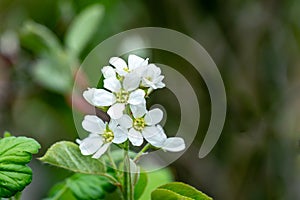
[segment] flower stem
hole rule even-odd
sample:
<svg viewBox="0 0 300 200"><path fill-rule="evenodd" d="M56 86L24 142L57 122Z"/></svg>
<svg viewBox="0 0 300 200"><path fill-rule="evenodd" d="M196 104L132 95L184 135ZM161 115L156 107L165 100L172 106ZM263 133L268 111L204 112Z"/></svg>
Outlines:
<svg viewBox="0 0 300 200"><path fill-rule="evenodd" d="M109 148L107 152L107 155L109 160L111 164L114 169L114 170L118 170L117 169L116 165L111 155L110 148Z"/></svg>
<svg viewBox="0 0 300 200"><path fill-rule="evenodd" d="M143 154L144 153L152 146L148 143L148 144L145 145L142 149L135 157L133 160L135 162L139 160L139 159Z"/></svg>
<svg viewBox="0 0 300 200"><path fill-rule="evenodd" d="M133 187L131 178L130 165L130 160L128 152L129 148L129 144L127 140L126 144L126 148L124 154L124 186L124 196L125 200L134 200L133 193Z"/></svg>
<svg viewBox="0 0 300 200"><path fill-rule="evenodd" d="M117 178L120 183L121 181L120 172L117 167L111 155L110 148L109 148L107 152L107 155L112 167L114 170Z"/></svg>

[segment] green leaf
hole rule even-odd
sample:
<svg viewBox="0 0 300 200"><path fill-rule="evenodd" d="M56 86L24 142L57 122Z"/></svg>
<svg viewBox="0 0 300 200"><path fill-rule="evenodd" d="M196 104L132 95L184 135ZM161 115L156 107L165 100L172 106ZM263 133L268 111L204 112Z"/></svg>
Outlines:
<svg viewBox="0 0 300 200"><path fill-rule="evenodd" d="M162 199L167 200L213 200L205 194L199 191L193 187L189 185L179 182L172 182L161 186L152 192L151 197L152 200L158 200Z"/></svg>
<svg viewBox="0 0 300 200"><path fill-rule="evenodd" d="M74 174L74 175L67 179L63 182L56 185L50 190L49 196L46 200L52 200L56 199L65 200L75 199L88 200L95 200L102 199L107 195L105 194L113 192L116 188L114 185L110 184L106 178L101 176L90 175L82 174Z"/></svg>
<svg viewBox="0 0 300 200"><path fill-rule="evenodd" d="M145 189L139 200L149 200L151 197L151 192L161 185L164 184L168 183L172 181L173 181L173 176L171 172L168 168L164 168L159 170L147 173L148 181Z"/></svg>
<svg viewBox="0 0 300 200"><path fill-rule="evenodd" d="M68 92L72 89L73 81L73 77L70 64L67 59L66 57L65 59L61 53L60 57L56 57L56 55L50 56L45 56L37 61L33 67L33 75L36 81L40 84L46 88L59 93L64 93Z"/></svg>
<svg viewBox="0 0 300 200"><path fill-rule="evenodd" d="M100 176L88 175L76 174L69 179L67 179L67 184L68 186L71 190L74 195L78 199L87 200L91 200L104 198L106 192L113 192L116 188L115 186L110 183L107 179L107 178Z"/></svg>
<svg viewBox="0 0 300 200"><path fill-rule="evenodd" d="M76 200L76 199L73 195L69 188L67 186L65 182L66 181L62 182L61 182L53 186L50 190L47 198L42 199L44 200Z"/></svg>
<svg viewBox="0 0 300 200"><path fill-rule="evenodd" d="M102 74L98 82L97 87L99 89L103 89L104 87L104 77Z"/></svg>
<svg viewBox="0 0 300 200"><path fill-rule="evenodd" d="M33 139L25 137L6 137L1 139L0 140L0 197L4 197L6 198L10 197L23 190L27 185L31 183L32 179L32 171L26 164L30 162L33 154L37 153L40 147L39 143Z"/></svg>
<svg viewBox="0 0 300 200"><path fill-rule="evenodd" d="M139 200L144 191L147 185L148 180L147 175L146 173L141 173L140 172L138 181L134 187L134 199L138 200L138 198Z"/></svg>
<svg viewBox="0 0 300 200"><path fill-rule="evenodd" d="M77 55L82 51L89 41L94 33L99 27L99 24L104 14L104 10L103 6L97 4L89 7L84 10L75 18L68 31L65 38L66 45L68 49L72 54L76 56Z"/></svg>
<svg viewBox="0 0 300 200"><path fill-rule="evenodd" d="M61 141L56 143L50 147L46 153L40 160L46 163L78 173L88 174L103 175L105 171L105 167L104 165L100 160L91 158L90 156L86 156L82 155L78 146L78 145L72 142L65 141Z"/></svg>
<svg viewBox="0 0 300 200"><path fill-rule="evenodd" d="M46 51L47 53L54 52L61 52L62 50L61 44L60 44L59 40L54 33L45 26L39 24L32 21L29 21L25 23L21 29L20 36L21 44L35 53L40 54L44 54Z"/></svg>

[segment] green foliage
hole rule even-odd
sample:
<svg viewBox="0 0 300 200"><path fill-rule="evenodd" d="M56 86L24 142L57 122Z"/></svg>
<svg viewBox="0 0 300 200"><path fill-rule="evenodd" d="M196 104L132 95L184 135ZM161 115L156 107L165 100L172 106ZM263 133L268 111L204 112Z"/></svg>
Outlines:
<svg viewBox="0 0 300 200"><path fill-rule="evenodd" d="M5 132L5 138L0 138L0 197L4 197L8 198L23 190L27 185L31 183L32 179L32 171L26 164L30 162L33 154L37 153L40 147L41 147L39 143L33 139L25 137L17 137L9 136L9 133Z"/></svg>
<svg viewBox="0 0 300 200"><path fill-rule="evenodd" d="M71 91L73 83L73 73L77 66L79 55L97 29L100 22L104 14L104 8L100 5L96 4L87 8L76 17L70 26L65 36L66 47L64 48L55 34L45 26L31 21L25 23L20 32L21 45L40 56L33 66L33 76L37 82L46 88L59 93L65 94Z"/></svg>
<svg viewBox="0 0 300 200"><path fill-rule="evenodd" d="M46 153L40 160L46 163L62 168L75 172L80 173L86 174L103 175L105 172L105 167L103 163L99 160L91 158L90 156L86 156L82 155L78 146L78 145L72 142L65 141L61 141L56 143L50 147Z"/></svg>
<svg viewBox="0 0 300 200"><path fill-rule="evenodd" d="M26 21L20 32L20 39L23 46L28 49L35 53L40 55L41 54L57 52L57 53L62 51L62 47L59 41L59 40L54 33L45 26L34 22L32 21L28 21L27 23Z"/></svg>
<svg viewBox="0 0 300 200"><path fill-rule="evenodd" d="M82 174L74 174L74 175L64 181L63 182L56 185L51 189L49 193L49 197L44 200L53 200L57 199L64 200L78 199L83 200L95 200L102 199L105 197L107 193L109 193L113 192L116 188L114 185L110 184L106 178L101 176L90 175Z"/></svg>
<svg viewBox="0 0 300 200"><path fill-rule="evenodd" d="M68 55L62 54L59 55L43 56L43 58L38 59L36 63L34 64L33 69L33 74L37 82L46 88L61 93L65 93L71 90L72 88L73 82L72 71L70 67L70 63L67 56ZM48 75L51 74L51 76Z"/></svg>
<svg viewBox="0 0 300 200"><path fill-rule="evenodd" d="M33 75L36 81L44 87L59 93L65 93L71 90L73 83L72 69L76 59L65 53L58 39L54 33L45 26L38 24L34 22L27 22L22 29L20 34L21 40L22 45L33 52L39 55L38 59L33 66Z"/></svg>
<svg viewBox="0 0 300 200"><path fill-rule="evenodd" d="M209 197L205 194L199 191L193 187L189 185L179 182L172 182L161 186L152 192L151 197L152 200L211 200L213 199Z"/></svg>
<svg viewBox="0 0 300 200"><path fill-rule="evenodd" d="M78 56L87 44L96 30L98 29L99 22L100 22L104 14L104 10L103 6L97 4L89 7L84 10L75 18L73 22L69 28L67 33L65 37L66 46L69 51L70 51L72 55Z"/></svg>
<svg viewBox="0 0 300 200"><path fill-rule="evenodd" d="M172 181L173 181L173 176L171 172L168 168L164 168L159 170L147 173L147 183L143 193L140 197L139 200L149 200L151 196L151 192L161 185L164 184L166 184ZM140 180L139 180L137 184L139 184ZM137 195L139 194L134 194Z"/></svg>
<svg viewBox="0 0 300 200"><path fill-rule="evenodd" d="M138 182L136 184L134 188L134 199L138 200L141 196L145 190L146 186L147 186L148 178L146 173L140 173L139 176Z"/></svg>

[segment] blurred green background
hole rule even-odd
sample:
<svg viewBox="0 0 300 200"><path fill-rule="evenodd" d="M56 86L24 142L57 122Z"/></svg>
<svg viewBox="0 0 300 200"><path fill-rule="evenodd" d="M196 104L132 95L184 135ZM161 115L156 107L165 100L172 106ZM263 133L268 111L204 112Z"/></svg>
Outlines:
<svg viewBox="0 0 300 200"><path fill-rule="evenodd" d="M157 1L83 0L0 0L0 132L10 131L15 135L26 135L34 138L43 144L39 156L43 155L49 146L59 140L74 140L78 137L72 117L71 91L76 71L87 54L99 43L109 37L122 31L134 28L150 26L170 28L184 33L198 41L209 53L219 68L226 88L228 108L225 126L220 139L211 153L203 159L198 159L198 152L207 129L210 117L210 101L207 89L200 75L189 69L187 63L174 55L160 51L153 51L149 61L160 62L174 67L188 77L197 93L200 102L201 116L200 128L196 139L183 156L170 166L176 179L192 185L216 199L229 200L281 200L300 199L300 164L299 160L300 102L300 0L279 1L273 0L256 1L252 0L241 1L235 0L224 1L212 0L167 0ZM23 199L38 200L43 198L53 184L69 175L68 172L44 165L34 159L31 165L34 171L33 183L25 190ZM158 94L153 98L165 105L169 115L165 130L172 132L178 125L179 115L177 106L169 103L173 101L174 96L166 92L164 96ZM79 97L75 106L76 112L85 112L86 106ZM83 78L82 83L83 87L88 87Z"/></svg>

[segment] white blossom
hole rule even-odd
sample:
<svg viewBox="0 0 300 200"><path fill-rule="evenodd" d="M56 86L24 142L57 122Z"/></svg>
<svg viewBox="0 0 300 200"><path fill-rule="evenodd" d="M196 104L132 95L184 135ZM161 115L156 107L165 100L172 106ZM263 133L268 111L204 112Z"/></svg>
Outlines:
<svg viewBox="0 0 300 200"><path fill-rule="evenodd" d="M154 90L156 89L165 87L165 84L161 81L165 78L163 77L165 76L161 75L161 69L155 65L153 64L149 64L144 72L142 76L142 81L141 85L145 87L149 87Z"/></svg>
<svg viewBox="0 0 300 200"><path fill-rule="evenodd" d="M136 74L142 74L144 67L148 65L148 59L144 59L138 56L132 54L128 56L128 66L127 64L123 59L118 57L114 57L110 58L109 63L116 68L116 72L121 76L125 76L129 73L135 71L138 73Z"/></svg>
<svg viewBox="0 0 300 200"><path fill-rule="evenodd" d="M105 78L116 77L116 72L114 68L110 66L104 66L101 71L104 77Z"/></svg>
<svg viewBox="0 0 300 200"><path fill-rule="evenodd" d="M127 104L132 105L136 105L140 104L145 103L145 91L141 89L137 89L139 84L139 80L138 80L133 77L128 76L123 79L123 84L115 77L111 77L104 80L104 88L108 89L109 91L102 89L90 88L83 93L84 98L91 104L95 106L110 106L107 112L112 119L116 119L120 118L123 114L124 109Z"/></svg>
<svg viewBox="0 0 300 200"><path fill-rule="evenodd" d="M132 54L128 56L128 64L121 58L117 57L113 57L109 60L110 66L104 66L101 71L104 77L103 84L103 88L99 89L95 88L89 88L83 92L83 97L92 105L98 107L108 107L107 113L111 118L110 122L106 123L96 116L92 115L86 115L82 123L83 128L90 133L88 137L82 140L77 140L82 154L85 155L93 155L92 158L98 158L105 153L109 146L113 143L118 144L122 143L128 139L135 146L141 146L145 140L153 146L161 149L165 151L178 152L185 149L185 143L183 139L179 137L172 137L168 138L163 129L159 124L163 117L163 111L157 108L147 111L145 96L150 94L153 90L165 87L163 81L164 77L161 73L161 69L154 64L149 64L147 59ZM138 171L136 166L132 165L133 171Z"/></svg>
<svg viewBox="0 0 300 200"><path fill-rule="evenodd" d="M158 147L160 147L165 140L166 137L164 132L162 136L161 127L157 124L162 120L163 116L163 112L160 109L156 108L152 110L148 111L146 109L144 104L139 104L141 105L134 106L130 106L133 115L133 119L128 115L123 115L118 121L120 125L121 126L129 130L128 134L128 138L133 145L136 146L140 146L143 142L143 138L152 145Z"/></svg>
<svg viewBox="0 0 300 200"><path fill-rule="evenodd" d="M107 125L107 122L103 122L101 119L94 115L86 115L82 123L83 128L90 133L88 137L82 140L77 140L77 143L79 143L79 147L82 154L85 155L93 155L92 158L98 158L102 156L106 151L110 145L112 143L119 144L125 142L127 139L127 130L119 126L115 120L111 120Z"/></svg>

